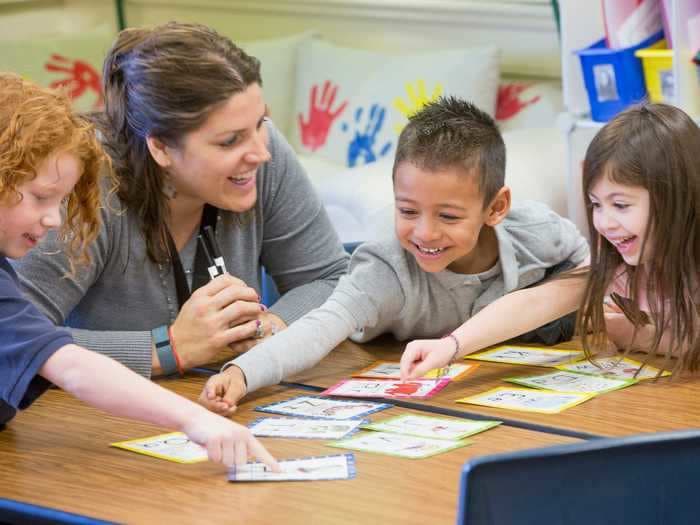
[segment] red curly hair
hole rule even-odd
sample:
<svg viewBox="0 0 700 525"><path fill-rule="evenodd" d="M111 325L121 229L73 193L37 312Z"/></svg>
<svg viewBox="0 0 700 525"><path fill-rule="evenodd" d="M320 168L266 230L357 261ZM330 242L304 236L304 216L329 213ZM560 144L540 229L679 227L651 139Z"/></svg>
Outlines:
<svg viewBox="0 0 700 525"><path fill-rule="evenodd" d="M22 197L18 190L19 186L36 177L38 167L46 158L55 153L70 153L81 161L82 173L73 190L67 198L63 212L63 222L59 234L67 248L69 260L81 263L90 262L86 246L94 240L100 227L101 177L112 178L109 159L104 153L96 136L94 127L89 121L73 112L69 98L63 93L42 88L13 74L0 73L0 201L6 205L18 202Z"/></svg>

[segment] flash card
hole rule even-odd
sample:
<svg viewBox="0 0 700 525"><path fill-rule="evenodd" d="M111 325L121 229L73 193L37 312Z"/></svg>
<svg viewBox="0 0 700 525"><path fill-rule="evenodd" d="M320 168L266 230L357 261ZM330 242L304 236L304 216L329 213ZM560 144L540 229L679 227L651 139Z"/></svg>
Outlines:
<svg viewBox="0 0 700 525"><path fill-rule="evenodd" d="M485 361L548 367L554 367L561 364L580 359L585 354L580 350L570 350L549 348L518 346L500 346L496 348L475 354L466 356L465 358Z"/></svg>
<svg viewBox="0 0 700 525"><path fill-rule="evenodd" d="M357 431L362 423L368 423L368 420L354 419L342 420L299 418L259 418L248 425L254 435L261 437L278 437L312 439L341 439Z"/></svg>
<svg viewBox="0 0 700 525"><path fill-rule="evenodd" d="M610 378L578 373L565 370L559 370L545 374L525 377L507 378L504 380L524 386L534 388L563 392L603 393L622 388L635 384L638 380L630 379L626 379Z"/></svg>
<svg viewBox="0 0 700 525"><path fill-rule="evenodd" d="M448 379L432 380L420 379L407 381L403 383L395 380L350 379L344 380L322 392L322 395L357 397L375 397L424 399L432 396L444 388L450 382Z"/></svg>
<svg viewBox="0 0 700 525"><path fill-rule="evenodd" d="M370 414L384 409L391 408L390 404L365 401L338 400L312 396L301 396L255 408L256 411L299 417L333 419L341 419L362 418Z"/></svg>
<svg viewBox="0 0 700 525"><path fill-rule="evenodd" d="M599 375L624 379L632 379L643 380L656 378L660 369L648 365L643 368L637 373L638 370L642 367L642 363L628 358L621 358L613 356L609 357L594 358L598 366L587 359L557 366L558 369L595 375ZM671 372L663 371L660 377L670 376Z"/></svg>
<svg viewBox="0 0 700 525"><path fill-rule="evenodd" d="M438 439L457 440L482 432L501 424L499 421L474 420L413 415L403 415L362 425L362 428L379 431L391 432L401 434Z"/></svg>
<svg viewBox="0 0 700 525"><path fill-rule="evenodd" d="M229 471L228 477L229 481L279 481L290 480L294 481L311 480L337 480L354 478L356 473L354 454L345 454L303 458L279 461L281 472L272 472L264 463L250 463L240 467L232 467Z"/></svg>
<svg viewBox="0 0 700 525"><path fill-rule="evenodd" d="M400 379L400 363L396 362L378 361L372 365L353 374L352 377L379 379ZM426 373L421 379L433 379L442 378L456 380L465 377L474 371L479 365L475 363L454 363L443 369L435 369Z"/></svg>
<svg viewBox="0 0 700 525"><path fill-rule="evenodd" d="M193 442L182 432L173 432L144 438L112 443L110 446L162 459L179 463L194 463L208 460L207 450Z"/></svg>
<svg viewBox="0 0 700 525"><path fill-rule="evenodd" d="M506 409L553 414L557 413L586 401L595 396L594 394L580 393L565 393L519 388L499 387L483 393L457 400L457 402L473 404Z"/></svg>
<svg viewBox="0 0 700 525"><path fill-rule="evenodd" d="M368 432L343 440L329 443L328 446L385 454L413 459L424 458L471 444L471 442L464 440L457 441L420 437L384 432Z"/></svg>

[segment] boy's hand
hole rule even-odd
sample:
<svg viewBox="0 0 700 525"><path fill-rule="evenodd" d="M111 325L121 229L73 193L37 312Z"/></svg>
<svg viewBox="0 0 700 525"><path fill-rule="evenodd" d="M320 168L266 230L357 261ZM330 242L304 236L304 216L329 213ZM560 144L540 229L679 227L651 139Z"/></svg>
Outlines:
<svg viewBox="0 0 700 525"><path fill-rule="evenodd" d="M453 339L436 339L416 340L408 343L401 359L400 365L401 382L421 377L431 370L447 366L455 353L455 344Z"/></svg>
<svg viewBox="0 0 700 525"><path fill-rule="evenodd" d="M186 424L183 430L191 440L206 448L210 460L215 462L222 463L228 467L245 465L250 455L266 464L275 472L279 472L279 466L276 461L257 439L253 436L249 429L238 424L206 411L199 410L196 416Z"/></svg>
<svg viewBox="0 0 700 525"><path fill-rule="evenodd" d="M228 368L223 372L210 377L198 399L199 403L213 412L228 417L232 415L236 410L238 401L246 394L245 378L241 369L234 365Z"/></svg>

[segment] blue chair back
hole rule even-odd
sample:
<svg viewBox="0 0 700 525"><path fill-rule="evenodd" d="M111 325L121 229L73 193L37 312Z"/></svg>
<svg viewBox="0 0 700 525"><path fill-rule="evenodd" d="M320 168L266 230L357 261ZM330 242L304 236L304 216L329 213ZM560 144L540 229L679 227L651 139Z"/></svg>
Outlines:
<svg viewBox="0 0 700 525"><path fill-rule="evenodd" d="M115 525L114 523L100 520L89 517L19 501L4 498L0 498L0 524L4 525L8 524L17 525L54 525L58 524L65 525Z"/></svg>
<svg viewBox="0 0 700 525"><path fill-rule="evenodd" d="M636 435L631 437L598 439L579 443L474 458L464 465L461 478L457 523L461 525L546 525L550 524L587 525L613 524L660 525L700 523L700 506L695 508L695 498L700 488L700 429L677 432Z"/></svg>

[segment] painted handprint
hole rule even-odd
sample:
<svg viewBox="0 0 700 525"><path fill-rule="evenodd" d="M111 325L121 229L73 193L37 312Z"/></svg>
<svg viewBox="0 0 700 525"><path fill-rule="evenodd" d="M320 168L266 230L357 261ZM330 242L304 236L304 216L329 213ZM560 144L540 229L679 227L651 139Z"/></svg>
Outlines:
<svg viewBox="0 0 700 525"><path fill-rule="evenodd" d="M408 100L406 103L401 97L396 97L393 101L393 106L404 116L408 119L420 110L428 103L436 100L443 94L443 87L441 83L436 83L434 88L430 97L427 96L424 79L416 79L414 88L414 84L406 83L405 88ZM398 123L394 125L394 129L398 135L405 128L405 123Z"/></svg>
<svg viewBox="0 0 700 525"><path fill-rule="evenodd" d="M100 108L103 103L103 96L101 86L101 79L100 75L93 66L86 62L78 59L73 60L59 54L52 54L49 61L44 66L47 71L63 73L69 75L64 78L55 81L50 84L50 88L67 88L69 97L74 100L80 97L87 91L92 91L96 94L97 98L93 106L94 109Z"/></svg>
<svg viewBox="0 0 700 525"><path fill-rule="evenodd" d="M331 84L327 79L323 85L323 89L320 98L318 96L318 84L313 85L310 91L310 99L308 119L304 121L303 114L299 112L298 117L301 138L303 146L311 150L312 152L323 146L326 142L330 128L333 122L344 110L349 102L343 101L334 111L332 108L336 95L338 87Z"/></svg>
<svg viewBox="0 0 700 525"><path fill-rule="evenodd" d="M368 118L366 124L362 126L364 109L360 107L355 112L354 120L355 124L354 136L348 147L348 167L356 166L361 160L365 165L376 161L378 157L383 157L389 152L392 146L390 141L387 142L375 153L375 144L378 134L383 126L386 115L386 109L377 104L373 104L370 108ZM343 130L348 131L348 123L343 123Z"/></svg>
<svg viewBox="0 0 700 525"><path fill-rule="evenodd" d="M526 107L539 101L541 97L537 95L528 100L524 101L519 98L522 92L532 85L525 83L513 83L499 86L497 101L496 120L506 120L515 116Z"/></svg>

